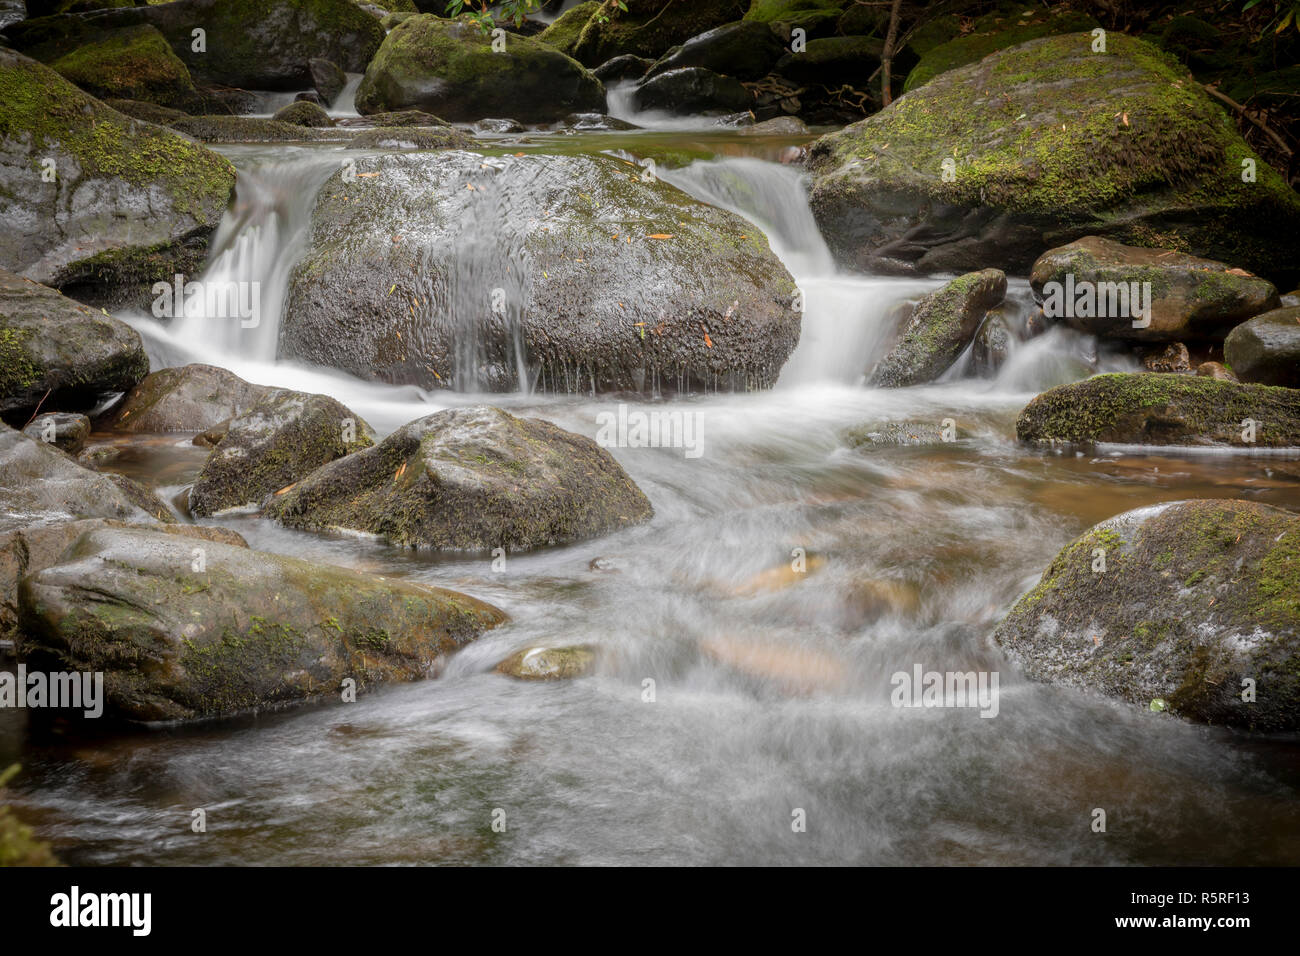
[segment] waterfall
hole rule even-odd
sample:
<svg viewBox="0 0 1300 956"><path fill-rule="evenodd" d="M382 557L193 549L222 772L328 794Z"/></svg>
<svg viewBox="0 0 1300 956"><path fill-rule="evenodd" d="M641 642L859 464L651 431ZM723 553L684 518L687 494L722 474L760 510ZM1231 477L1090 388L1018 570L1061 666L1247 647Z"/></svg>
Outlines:
<svg viewBox="0 0 1300 956"><path fill-rule="evenodd" d="M360 73L348 73L346 82L343 88L327 109L328 116L339 118L349 118L359 116L355 104L356 93L364 74Z"/></svg>

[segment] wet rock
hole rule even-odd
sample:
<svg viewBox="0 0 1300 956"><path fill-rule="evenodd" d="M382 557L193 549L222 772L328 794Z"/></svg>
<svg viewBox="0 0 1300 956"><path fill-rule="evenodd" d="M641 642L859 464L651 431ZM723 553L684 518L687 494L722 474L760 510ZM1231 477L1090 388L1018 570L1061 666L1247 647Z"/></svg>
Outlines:
<svg viewBox="0 0 1300 956"><path fill-rule="evenodd" d="M1239 381L1236 375L1220 363L1211 361L1206 361L1197 366L1196 371L1196 376L1206 377L1218 380L1235 382Z"/></svg>
<svg viewBox="0 0 1300 956"><path fill-rule="evenodd" d="M974 370L980 375L994 375L1010 355L1017 337L1013 329L1013 321L1006 310L1000 307L996 307L988 312L973 341L971 358Z"/></svg>
<svg viewBox="0 0 1300 956"><path fill-rule="evenodd" d="M502 661L494 668L497 672L522 680L545 681L577 678L591 673L596 663L596 654L593 648L585 645L568 647L539 647L522 650Z"/></svg>
<svg viewBox="0 0 1300 956"><path fill-rule="evenodd" d="M1300 196L1258 158L1256 183L1226 173L1251 155L1227 113L1158 50L1143 41L1111 31L1105 55L1092 53L1090 34L1078 33L1032 40L942 74L868 118L818 140L811 148L809 166L815 177L809 201L828 243L839 260L862 270L924 273L996 267L1023 275L1044 249L1090 234L1129 243L1169 235L1191 254L1232 262L1255 273L1284 278L1300 271L1287 249L1300 228ZM1125 90L1124 109L1116 109L1115 90Z"/></svg>
<svg viewBox="0 0 1300 956"><path fill-rule="evenodd" d="M645 521L653 514L649 502L610 454L586 437L570 433L542 420L517 418L489 405L443 411L408 423L378 444L325 465L270 502L264 513L288 526L316 530L339 528L378 534L395 544L449 550L484 550L501 547L512 551L582 540Z"/></svg>
<svg viewBox="0 0 1300 956"><path fill-rule="evenodd" d="M683 114L711 113L732 113L750 109L754 102L753 94L737 80L702 68L692 67L670 70L654 76L637 86L633 93L633 102L638 110L660 110Z"/></svg>
<svg viewBox="0 0 1300 956"><path fill-rule="evenodd" d="M1241 381L1300 388L1300 306L1276 309L1257 316L1234 328L1228 335L1224 343L1225 360Z"/></svg>
<svg viewBox="0 0 1300 956"><path fill-rule="evenodd" d="M310 245L293 273L280 339L281 355L347 371L365 379L433 388L477 386L497 390L517 388L520 353L539 389L643 390L659 381L664 389L770 386L797 341L800 315L791 308L794 283L755 225L696 201L661 181L643 181L642 168L607 156L484 156L468 151L359 157L356 172L380 174L348 183L338 173L322 186L314 211Z"/></svg>
<svg viewBox="0 0 1300 956"><path fill-rule="evenodd" d="M187 117L172 124L172 129L192 137L200 142L233 143L258 143L295 142L345 138L334 130L308 127L260 117L220 115ZM295 102L288 109L301 105Z"/></svg>
<svg viewBox="0 0 1300 956"><path fill-rule="evenodd" d="M107 32L93 42L75 49L49 62L51 68L90 94L100 99L117 98L147 102L184 109L196 107L199 97L187 67L174 53L161 33L153 27L146 24Z"/></svg>
<svg viewBox="0 0 1300 956"><path fill-rule="evenodd" d="M224 369L204 364L192 364L187 366L165 368L146 376L108 415L99 425L106 431L153 433L204 431L247 411L268 391L267 387L252 384Z"/></svg>
<svg viewBox="0 0 1300 956"><path fill-rule="evenodd" d="M1157 349L1147 352L1142 358L1142 364L1144 369L1149 372L1166 373L1188 373L1192 371L1190 354L1186 346L1180 342L1174 342L1161 349Z"/></svg>
<svg viewBox="0 0 1300 956"><path fill-rule="evenodd" d="M450 126L419 127L405 126L401 127L379 127L358 132L347 145L348 149L398 149L407 150L462 149L475 147L479 143L463 131Z"/></svg>
<svg viewBox="0 0 1300 956"><path fill-rule="evenodd" d="M294 102L307 102L319 106L322 104L319 96L314 90L301 92L295 95Z"/></svg>
<svg viewBox="0 0 1300 956"><path fill-rule="evenodd" d="M121 321L72 300L47 287L0 269L0 412L21 413L37 409L83 409L92 407L101 397L132 387L147 374L149 363L139 334Z"/></svg>
<svg viewBox="0 0 1300 956"><path fill-rule="evenodd" d="M261 503L267 497L306 476L317 467L373 444L373 433L368 424L336 400L326 396L281 389L269 389L239 415L216 427L222 432L194 482L188 497L190 512L200 517L227 509Z"/></svg>
<svg viewBox="0 0 1300 956"><path fill-rule="evenodd" d="M417 110L402 110L398 111L376 113L368 116L349 118L338 121L341 126L354 126L366 128L379 127L433 127L450 125L444 120L432 114ZM488 124L497 121L487 120Z"/></svg>
<svg viewBox="0 0 1300 956"><path fill-rule="evenodd" d="M1044 253L1034 262L1030 285L1047 314L1083 332L1109 338L1139 341L1218 340L1242 320L1275 307L1279 299L1273 284L1220 263L1167 250L1133 247L1093 235ZM1135 304L1135 297L1150 307L1149 325Z"/></svg>
<svg viewBox="0 0 1300 956"><path fill-rule="evenodd" d="M625 54L611 58L593 70L593 75L604 84L608 84L630 80L639 80L645 76L653 64L651 60L629 54Z"/></svg>
<svg viewBox="0 0 1300 956"><path fill-rule="evenodd" d="M1161 445L1228 445L1240 447L1300 447L1300 392L1288 389L1221 381L1210 377L1134 373L1098 375L1085 381L1055 387L1034 398L1020 414L1016 427L1020 440L1038 443L1080 443L1103 442Z"/></svg>
<svg viewBox="0 0 1300 956"><path fill-rule="evenodd" d="M814 647L732 635L713 635L701 641L701 650L704 655L759 683L763 688L770 688L784 694L799 696L842 690L848 679L848 669L843 659Z"/></svg>
<svg viewBox="0 0 1300 956"><path fill-rule="evenodd" d="M437 668L441 660L505 618L497 609L462 594L212 542L203 544L201 570L195 570L194 541L146 529L90 530L68 549L57 563L23 579L19 593L19 655L33 665L52 660L70 669L105 673L106 713L129 721L152 722L215 717L337 695L346 678L361 692L383 682L421 680Z"/></svg>
<svg viewBox="0 0 1300 956"><path fill-rule="evenodd" d="M970 273L953 280L937 291L926 296L915 308L898 342L880 361L870 375L870 383L884 387L900 387L930 382L946 371L970 343L988 310L1002 302L1006 292L1006 276L995 268L976 273Z"/></svg>
<svg viewBox="0 0 1300 956"><path fill-rule="evenodd" d="M106 98L104 104L131 118L148 122L164 127L170 127L173 123L185 118L187 114L182 110L158 105L154 103L123 99Z"/></svg>
<svg viewBox="0 0 1300 956"><path fill-rule="evenodd" d="M103 517L134 521L173 521L170 511L154 495L123 476L100 474L82 467L61 450L0 424L0 533L84 517Z"/></svg>
<svg viewBox="0 0 1300 956"><path fill-rule="evenodd" d="M73 456L77 455L84 446L91 431L90 419L84 415L73 413L45 413L35 417L22 431L31 438L51 444Z"/></svg>
<svg viewBox="0 0 1300 956"><path fill-rule="evenodd" d="M1300 515L1247 501L1195 500L1141 508L1100 523L1060 552L1035 588L1021 598L992 636L1033 679L1098 692L1146 709L1154 699L1163 699L1174 714L1196 721L1266 731L1293 731L1300 728L1300 537ZM1247 679L1254 700L1242 700ZM1099 553L1104 557L1104 573L1096 570Z"/></svg>
<svg viewBox="0 0 1300 956"><path fill-rule="evenodd" d="M633 124L602 113L577 113L567 116L553 126L553 128L570 132L606 131L623 131L639 128Z"/></svg>
<svg viewBox="0 0 1300 956"><path fill-rule="evenodd" d="M866 90L869 79L880 65L883 43L879 40L858 36L848 37L832 37L809 40L804 51L786 53L776 65L773 72L799 84L816 84L833 89L845 85Z"/></svg>
<svg viewBox="0 0 1300 956"><path fill-rule="evenodd" d="M538 36L539 40L570 57L574 56L577 44L583 30L592 16L601 6L600 0L585 0L562 13ZM632 59L642 59L636 56ZM646 61L647 67L651 61Z"/></svg>
<svg viewBox="0 0 1300 956"><path fill-rule="evenodd" d="M298 100L282 108L274 114L273 121L296 126L318 128L328 128L334 125L333 121L320 105L303 100Z"/></svg>
<svg viewBox="0 0 1300 956"><path fill-rule="evenodd" d="M720 26L691 38L681 45L672 49L651 66L644 76L651 77L672 70L690 67L699 67L740 80L756 80L766 75L786 51L782 42L768 24L754 21L739 21Z"/></svg>
<svg viewBox="0 0 1300 956"><path fill-rule="evenodd" d="M312 81L312 85L324 104L331 104L339 95L346 85L347 79L345 72L330 60L322 58L313 58L308 61L308 67Z"/></svg>
<svg viewBox="0 0 1300 956"><path fill-rule="evenodd" d="M583 21L580 17L581 28L569 54L585 65L595 66L621 54L632 54L654 60L675 45L680 44L703 32L741 18L748 5L746 0L697 0L691 4L667 3L663 0L626 0L627 11L600 21L599 17L590 15Z"/></svg>
<svg viewBox="0 0 1300 956"><path fill-rule="evenodd" d="M526 121L543 122L558 119L571 112L604 110L604 89L585 67L539 40L520 36L509 36L503 52L493 52L491 39L466 20L450 21L423 14L403 21L389 34L367 69L356 95L357 110L364 114L407 108L427 110L454 121L473 121L488 113L508 113Z"/></svg>
<svg viewBox="0 0 1300 956"><path fill-rule="evenodd" d="M5 107L0 113L0 217L8 226L0 235L0 267L77 295L79 283L91 284L110 302L121 289L142 298L153 281L196 271L203 261L207 237L220 222L235 182L234 168L222 157L151 124L133 120L95 100L46 67L0 47L0 88Z"/></svg>
<svg viewBox="0 0 1300 956"><path fill-rule="evenodd" d="M489 118L476 121L471 128L477 133L500 134L519 133L524 131L523 125L512 119L496 118Z"/></svg>
<svg viewBox="0 0 1300 956"><path fill-rule="evenodd" d="M809 131L808 127L801 119L791 116L782 116L754 123L741 131L749 135L807 135Z"/></svg>

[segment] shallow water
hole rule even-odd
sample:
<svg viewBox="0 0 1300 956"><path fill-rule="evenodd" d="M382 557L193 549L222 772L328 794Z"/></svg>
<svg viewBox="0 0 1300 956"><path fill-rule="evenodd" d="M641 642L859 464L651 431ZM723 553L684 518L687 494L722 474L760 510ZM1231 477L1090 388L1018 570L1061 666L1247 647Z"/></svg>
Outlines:
<svg viewBox="0 0 1300 956"><path fill-rule="evenodd" d="M667 404L624 398L635 409L680 411L697 416L701 455L662 447L612 450L656 508L649 524L585 543L510 557L502 571L485 555L439 556L393 548L366 538L292 532L247 514L219 518L259 548L455 588L500 606L512 620L459 653L439 679L381 689L350 704L327 704L195 728L134 733L101 740L23 732L21 712L0 710L0 763L22 759L18 806L68 863L738 863L743 864L1294 863L1300 856L1300 747L1294 738L1259 739L1020 679L987 638L999 619L1067 541L1098 520L1141 505L1190 497L1242 497L1300 510L1300 461L1284 455L1196 454L1165 450L1103 450L1092 456L1038 453L1014 443L1014 417L1038 389L1114 364L1082 336L1045 336L1021 348L995 380L960 379L914 390L866 390L861 375L888 339L888 306L939 283L840 275L817 246L793 170L735 155L664 175L672 183L758 220L808 296L802 341L772 392L707 395ZM230 336L196 340L153 330L154 355L226 365L254 381L329 392L385 433L415 416L484 397L388 388L284 364ZM900 709L890 706L891 674L923 670L997 670L1001 691L996 718L972 709ZM580 643L599 648L595 676L534 685L493 673L494 664L520 648ZM544 394L489 396L487 400L589 436L619 397ZM202 463L179 435L148 441L110 466L175 491ZM935 427L950 417L965 438L949 443L848 447L845 429L897 420ZM208 833L190 833L191 809L207 809ZM1095 807L1108 811L1107 833L1090 832ZM791 832L794 810L806 811L807 833ZM496 809L505 811L506 832L491 829ZM790 570L801 548L807 572Z"/></svg>

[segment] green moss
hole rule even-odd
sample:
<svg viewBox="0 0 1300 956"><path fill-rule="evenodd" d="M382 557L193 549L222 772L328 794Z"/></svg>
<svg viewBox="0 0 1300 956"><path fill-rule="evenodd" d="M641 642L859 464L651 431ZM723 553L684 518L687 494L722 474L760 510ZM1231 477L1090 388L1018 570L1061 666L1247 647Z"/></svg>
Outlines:
<svg viewBox="0 0 1300 956"><path fill-rule="evenodd" d="M70 81L99 98L118 98L156 103L165 106L188 107L196 101L197 95L187 67L176 55L160 32L151 26L144 25L111 32L103 39L78 48L48 64Z"/></svg>
<svg viewBox="0 0 1300 956"><path fill-rule="evenodd" d="M597 0L588 0L567 10L538 35L537 39L572 57L580 36L592 16L603 4Z"/></svg>
<svg viewBox="0 0 1300 956"><path fill-rule="evenodd" d="M42 376L42 370L32 363L26 344L31 334L29 330L0 327L0 396L9 396L23 391L31 387Z"/></svg>

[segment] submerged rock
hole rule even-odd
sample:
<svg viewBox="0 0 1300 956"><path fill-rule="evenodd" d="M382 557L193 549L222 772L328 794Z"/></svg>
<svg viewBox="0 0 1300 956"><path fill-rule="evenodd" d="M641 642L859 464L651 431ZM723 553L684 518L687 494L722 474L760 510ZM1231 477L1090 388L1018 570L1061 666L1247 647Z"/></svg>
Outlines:
<svg viewBox="0 0 1300 956"><path fill-rule="evenodd" d="M148 373L149 363L140 335L124 322L72 300L47 287L0 269L0 412L24 412L40 407L48 409L89 409L103 396L131 388Z"/></svg>
<svg viewBox="0 0 1300 956"><path fill-rule="evenodd" d="M1154 699L1164 700L1173 713L1197 721L1267 731L1300 730L1300 515L1247 501L1195 500L1141 508L1100 523L1061 551L1035 588L1022 597L992 636L1033 679L1095 691L1147 708Z"/></svg>
<svg viewBox="0 0 1300 956"><path fill-rule="evenodd" d="M1224 358L1241 381L1300 388L1300 306L1276 309L1257 316L1235 328L1229 333L1224 343Z"/></svg>
<svg viewBox="0 0 1300 956"><path fill-rule="evenodd" d="M1056 387L1034 398L1021 413L1015 426L1019 440L1038 443L1080 443L1103 442L1166 445L1228 445L1240 447L1300 447L1300 391L1224 381L1211 377L1170 375L1154 373L1102 374L1084 381Z"/></svg>
<svg viewBox="0 0 1300 956"><path fill-rule="evenodd" d="M856 268L910 272L962 271L992 266L1024 274L1042 250L1088 234L1130 243L1179 244L1193 254L1233 262L1255 273L1284 278L1300 271L1287 251L1300 228L1300 199L1279 174L1249 151L1227 113L1158 50L1143 41L1111 31L1105 53L1092 53L1092 35L1077 33L1032 40L942 74L872 116L817 141L809 152L815 178L809 202L836 258ZM1243 160L1254 163L1256 181L1242 182Z"/></svg>
<svg viewBox="0 0 1300 956"><path fill-rule="evenodd" d="M373 431L361 418L331 397L283 389L269 389L241 414L218 426L205 436L214 446L189 492L188 505L194 516L206 516L226 509L261 503L266 497L291 485L320 466L373 444Z"/></svg>
<svg viewBox="0 0 1300 956"><path fill-rule="evenodd" d="M0 235L0 267L70 292L84 284L93 287L102 301L141 299L152 282L198 271L206 250L206 239L220 222L235 183L235 171L226 159L155 125L135 121L95 100L44 66L0 47L0 219L8 225Z"/></svg>
<svg viewBox="0 0 1300 956"><path fill-rule="evenodd" d="M249 383L228 370L204 364L192 364L186 366L164 368L147 376L115 406L101 424L102 430L146 433L191 432L204 431L247 411L268 391L267 387Z"/></svg>
<svg viewBox="0 0 1300 956"><path fill-rule="evenodd" d="M409 108L426 110L455 121L471 121L496 112L535 122L551 121L576 111L602 111L605 104L603 86L582 65L537 39L514 35L507 37L504 51L494 52L491 38L465 20L445 20L427 14L406 19L390 32L367 69L356 95L356 107L362 114Z"/></svg>
<svg viewBox="0 0 1300 956"><path fill-rule="evenodd" d="M970 343L983 321L987 311L1002 302L1006 293L1006 276L1000 270L988 269L959 277L922 299L914 309L898 343L881 359L869 377L870 384L886 387L901 387L931 382L948 369Z"/></svg>
<svg viewBox="0 0 1300 956"><path fill-rule="evenodd" d="M521 419L488 405L443 411L408 423L374 446L329 463L273 499L264 512L287 526L314 530L345 529L378 534L395 544L449 550L484 550L500 547L512 551L571 542L600 535L647 520L653 513L649 502L610 454L591 440L537 419Z"/></svg>
<svg viewBox="0 0 1300 956"><path fill-rule="evenodd" d="M445 657L505 619L497 609L462 594L212 542L203 543L198 564L193 540L146 529L108 528L87 532L63 554L59 562L25 578L19 588L19 656L33 665L57 661L57 668L103 673L108 714L121 719L146 722L215 717L339 694L343 680L352 679L358 692L383 682L419 680L433 673Z"/></svg>
<svg viewBox="0 0 1300 956"><path fill-rule="evenodd" d="M769 387L798 340L800 315L793 307L794 283L758 228L728 212L698 202L630 163L604 156L486 156L458 151L358 158L356 183L336 174L321 188L313 215L310 245L293 272L280 338L280 355L343 370L362 378L425 387L517 389L520 358L539 389L634 390L661 388Z"/></svg>
<svg viewBox="0 0 1300 956"><path fill-rule="evenodd" d="M596 662L596 654L593 648L585 645L568 647L538 647L522 650L499 663L494 670L498 672L522 680L551 680L570 679L587 675L593 670Z"/></svg>
<svg viewBox="0 0 1300 956"><path fill-rule="evenodd" d="M1217 262L1167 250L1133 247L1092 235L1045 253L1035 261L1030 278L1035 297L1043 303L1046 315L1083 332L1107 338L1151 342L1218 340L1242 320L1276 307L1279 299L1275 287L1265 280ZM1139 305L1149 309L1149 315L1139 314Z"/></svg>

